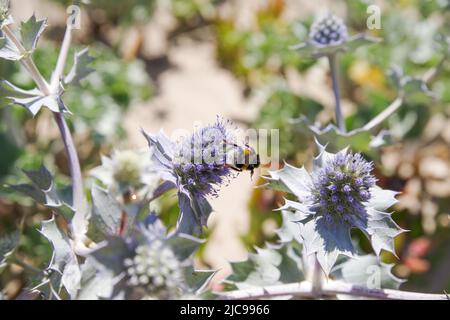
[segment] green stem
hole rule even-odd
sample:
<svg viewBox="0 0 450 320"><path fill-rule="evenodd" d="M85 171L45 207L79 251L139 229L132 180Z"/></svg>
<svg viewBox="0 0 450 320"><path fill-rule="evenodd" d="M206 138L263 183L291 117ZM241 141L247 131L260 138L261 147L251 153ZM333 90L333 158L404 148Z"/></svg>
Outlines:
<svg viewBox="0 0 450 320"><path fill-rule="evenodd" d="M346 129L342 111L341 106L341 102L339 86L338 82L337 69L337 58L336 54L331 54L327 56L329 62L331 75L332 79L333 90L335 99L335 108L336 122L340 131L342 132L346 132Z"/></svg>

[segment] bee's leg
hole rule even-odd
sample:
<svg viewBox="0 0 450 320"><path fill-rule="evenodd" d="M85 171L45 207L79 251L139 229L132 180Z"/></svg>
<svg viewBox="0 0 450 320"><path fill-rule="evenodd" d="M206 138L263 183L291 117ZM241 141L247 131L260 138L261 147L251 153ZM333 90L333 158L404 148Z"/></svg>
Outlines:
<svg viewBox="0 0 450 320"><path fill-rule="evenodd" d="M233 170L240 172L244 171L241 169L228 164L225 166Z"/></svg>
<svg viewBox="0 0 450 320"><path fill-rule="evenodd" d="M227 145L229 145L235 147L239 147L239 145L235 143L228 142L227 140L223 140L223 143Z"/></svg>

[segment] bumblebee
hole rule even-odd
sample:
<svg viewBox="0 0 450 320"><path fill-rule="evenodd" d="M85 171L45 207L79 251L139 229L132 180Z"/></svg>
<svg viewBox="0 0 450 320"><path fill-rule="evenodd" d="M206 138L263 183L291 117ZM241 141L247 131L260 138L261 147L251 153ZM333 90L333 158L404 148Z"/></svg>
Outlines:
<svg viewBox="0 0 450 320"><path fill-rule="evenodd" d="M230 153L228 154L227 161L227 166L233 170L241 172L246 171L250 171L250 176L252 177L255 169L259 168L261 164L259 154L249 145L247 140L243 147L234 143L227 143L225 140L225 143L231 147Z"/></svg>

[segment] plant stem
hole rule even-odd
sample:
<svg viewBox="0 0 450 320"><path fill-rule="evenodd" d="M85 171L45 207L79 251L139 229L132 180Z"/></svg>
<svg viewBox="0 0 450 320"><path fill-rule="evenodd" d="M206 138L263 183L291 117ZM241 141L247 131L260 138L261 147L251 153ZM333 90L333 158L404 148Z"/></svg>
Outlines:
<svg viewBox="0 0 450 320"><path fill-rule="evenodd" d="M58 88L62 77L64 73L64 69L67 59L68 54L70 47L72 36L72 27L68 24L67 24L65 33L58 58L56 66L51 78L50 89L51 87L52 92L57 92L59 88Z"/></svg>
<svg viewBox="0 0 450 320"><path fill-rule="evenodd" d="M316 256L316 254L314 254L313 270L312 279L312 291L316 296L320 296L322 291L323 274L322 269L318 260Z"/></svg>
<svg viewBox="0 0 450 320"><path fill-rule="evenodd" d="M65 148L69 163L73 187L73 205L75 210L75 214L72 223L75 237L84 235L86 231L86 221L85 217L87 208L86 200L84 195L83 186L83 182L79 160L75 146L69 129L62 113L54 113L55 119L58 125ZM67 25L63 41L58 58L54 73L52 74L50 88L53 93L58 93L60 82L63 76L72 37L72 28L68 23Z"/></svg>
<svg viewBox="0 0 450 320"><path fill-rule="evenodd" d="M80 164L74 143L71 134L64 117L61 112L54 112L54 116L61 134L68 160L72 181L73 205L75 212L71 225L74 237L82 239L86 231L86 221L85 217L87 208L86 200L84 196L83 185ZM49 85L37 68L31 56L26 50L7 24L2 29L6 36L14 43L22 57L20 61L28 72L42 93L48 96L59 94L59 82L63 75L65 65L71 41L71 35L72 29L70 25L67 26L62 46L58 58L56 67L51 80L51 85Z"/></svg>
<svg viewBox="0 0 450 320"><path fill-rule="evenodd" d="M379 114L370 121L364 126L360 129L367 131L371 130L379 125L399 109L402 105L404 99L401 93L390 105ZM445 62L448 58L448 55L444 55L437 65L425 72L421 78L424 83L429 82L441 72Z"/></svg>
<svg viewBox="0 0 450 320"><path fill-rule="evenodd" d="M403 102L403 98L401 97L397 97L389 106L365 125L361 128L364 130L368 131L373 129L384 121L394 113L401 107Z"/></svg>
<svg viewBox="0 0 450 320"><path fill-rule="evenodd" d="M72 221L72 225L74 233L74 236L80 235L85 233L86 223L85 218L86 210L86 206L84 194L81 170L77 153L71 134L63 115L60 113L54 113L55 122L57 122L67 155L72 181L73 206L75 213Z"/></svg>
<svg viewBox="0 0 450 320"><path fill-rule="evenodd" d="M335 100L335 108L336 122L340 131L342 132L346 132L345 122L343 116L341 105L340 91L339 88L337 70L337 55L335 54L331 54L327 56L329 63L332 80L333 89Z"/></svg>
<svg viewBox="0 0 450 320"><path fill-rule="evenodd" d="M387 300L450 300L446 294L434 294L411 292L389 289L371 289L364 287L345 283L338 281L332 281L322 284L321 293L321 297L334 297L339 294L357 297L371 298ZM315 298L317 297L313 290L311 283L307 281L302 281L304 282L254 288L225 292L216 293L226 299L236 299L240 300L251 299L258 299L285 296L293 296L307 298Z"/></svg>
<svg viewBox="0 0 450 320"><path fill-rule="evenodd" d="M323 274L322 269L315 253L307 256L305 254L307 265L305 266L307 271L307 279L308 281L311 285L311 294L314 296L319 297L321 294L322 290Z"/></svg>

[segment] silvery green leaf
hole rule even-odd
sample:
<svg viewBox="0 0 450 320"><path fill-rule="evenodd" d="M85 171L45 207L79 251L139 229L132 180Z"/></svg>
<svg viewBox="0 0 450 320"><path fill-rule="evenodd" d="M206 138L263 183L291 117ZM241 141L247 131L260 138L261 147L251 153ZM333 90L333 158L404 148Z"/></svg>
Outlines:
<svg viewBox="0 0 450 320"><path fill-rule="evenodd" d="M43 192L33 185L27 184L21 184L17 185L9 185L8 187L32 198L37 202L42 204L46 203L46 200L45 193Z"/></svg>
<svg viewBox="0 0 450 320"><path fill-rule="evenodd" d="M332 224L328 224L321 218L311 218L308 222L300 224L300 233L302 238L305 251L307 255L316 254L318 260L325 274L328 275L335 264L339 255L344 255L350 257L352 257L355 252L350 235L350 227L345 223L337 220Z"/></svg>
<svg viewBox="0 0 450 320"><path fill-rule="evenodd" d="M371 142L370 140L369 147L372 149L379 149L380 147L388 145L392 143L392 135L390 131L383 129L376 136L372 137Z"/></svg>
<svg viewBox="0 0 450 320"><path fill-rule="evenodd" d="M391 207L399 201L395 198L399 193L399 192L388 190L383 189L377 186L375 186L370 191L372 196L370 200L369 201L368 206L369 206L377 210L382 211L386 210Z"/></svg>
<svg viewBox="0 0 450 320"><path fill-rule="evenodd" d="M344 52L346 49L345 44L335 45L322 46L318 46L309 40L304 43L301 43L297 45L291 46L290 49L298 51L300 55L310 58L317 58L321 57L335 54L338 52Z"/></svg>
<svg viewBox="0 0 450 320"><path fill-rule="evenodd" d="M291 191L290 190L282 181L275 178L273 178L269 176L263 176L263 177L267 182L261 185L256 186L259 188L262 188L269 189L282 192L286 192L288 193Z"/></svg>
<svg viewBox="0 0 450 320"><path fill-rule="evenodd" d="M414 127L417 123L419 115L416 111L408 111L402 118L398 114L394 114L388 119L389 123L390 132L392 136L396 138L397 141L403 139Z"/></svg>
<svg viewBox="0 0 450 320"><path fill-rule="evenodd" d="M371 241L372 246L376 254L380 255L382 249L383 249L395 255L394 238L405 231L396 224L392 218L390 213L380 211L370 207L366 209L368 214L367 225L365 228L359 228L368 235Z"/></svg>
<svg viewBox="0 0 450 320"><path fill-rule="evenodd" d="M1 237L0 238L0 274L2 270L6 265L6 258L13 253L17 246L18 246L20 238L20 233L17 229L17 231L5 235Z"/></svg>
<svg viewBox="0 0 450 320"><path fill-rule="evenodd" d="M177 227L177 231L180 233L196 236L202 234L202 227L206 225L207 220L212 211L212 209L209 203L206 198L202 197L188 196L183 192L179 192L178 195L179 199L180 215L178 221Z"/></svg>
<svg viewBox="0 0 450 320"><path fill-rule="evenodd" d="M95 230L101 233L103 237L114 235L118 232L120 227L122 215L122 209L119 203L105 190L95 185L94 186L91 191L92 199L92 211L91 222L94 224Z"/></svg>
<svg viewBox="0 0 450 320"><path fill-rule="evenodd" d="M388 131L383 130L376 136L372 136L369 131L362 128L358 128L347 132L343 132L333 124L330 124L322 128L317 124L313 124L305 117L300 117L295 119L291 119L290 122L298 126L299 129L306 134L314 135L314 138L322 145L327 145L327 148L332 151L337 151L347 147L361 152L370 153L376 149L389 143L390 142L389 138L390 136Z"/></svg>
<svg viewBox="0 0 450 320"><path fill-rule="evenodd" d="M124 267L123 262L126 258L130 257L132 253L129 249L124 239L123 238L114 236L115 237L109 237L104 241L98 245L98 248L93 251L90 256L98 269L102 272L112 272L115 277L124 271Z"/></svg>
<svg viewBox="0 0 450 320"><path fill-rule="evenodd" d="M53 216L50 220L46 220L42 222L41 234L45 236L50 242L53 248L53 255L50 267L61 272L64 270L64 267L68 261L73 260L74 256L70 242L70 239L61 231L56 223L55 219Z"/></svg>
<svg viewBox="0 0 450 320"><path fill-rule="evenodd" d="M421 94L431 98L436 98L436 97L435 93L430 90L427 84L422 78L418 77L405 77L402 81L402 91L405 96L406 97L411 98L410 96Z"/></svg>
<svg viewBox="0 0 450 320"><path fill-rule="evenodd" d="M300 243L303 241L300 235L300 228L299 221L304 220L305 216L303 213L298 211L283 210L281 211L282 217L282 223L281 228L277 230L277 234L279 238L281 243L288 243L294 240Z"/></svg>
<svg viewBox="0 0 450 320"><path fill-rule="evenodd" d="M367 45L379 42L381 39L376 38L366 34L358 34L351 37L347 41L337 45L330 45L320 46L316 44L308 39L307 41L290 47L291 50L295 50L299 52L302 56L308 57L315 58L326 56L333 55L339 52L353 51L359 47L365 45Z"/></svg>
<svg viewBox="0 0 450 320"><path fill-rule="evenodd" d="M190 290L196 293L200 293L204 291L208 285L212 278L216 273L216 271L208 270L196 270L191 266L190 266L183 269L184 273L184 278Z"/></svg>
<svg viewBox="0 0 450 320"><path fill-rule="evenodd" d="M67 291L72 298L74 298L80 286L81 274L77 258L72 248L71 241L66 234L61 231L55 221L55 216L50 219L42 222L41 234L45 236L50 242L53 248L53 255L48 269L56 270L62 274L61 281Z"/></svg>
<svg viewBox="0 0 450 320"><path fill-rule="evenodd" d="M405 281L398 278L392 274L393 264L386 264L380 261L378 257L373 255L365 255L361 256L357 256L353 259L348 259L334 268L331 276L338 280L343 280L344 282L373 289L379 289L383 288L390 289L397 289Z"/></svg>
<svg viewBox="0 0 450 320"><path fill-rule="evenodd" d="M281 274L277 266L281 263L282 259L281 255L275 251L267 249L258 249L257 253L250 253L247 264L250 271L246 273L245 278L240 281L234 281L232 276L229 280L234 282L238 288L242 288L254 286L261 286L275 284L279 281ZM235 266L232 264L233 271L235 270Z"/></svg>
<svg viewBox="0 0 450 320"><path fill-rule="evenodd" d="M280 183L288 189L291 193L295 195L300 199L305 199L308 195L311 182L311 178L307 171L303 168L296 168L286 163L282 169L275 171L269 171L270 176L269 181L269 189L275 181ZM274 185L280 185L279 183Z"/></svg>
<svg viewBox="0 0 450 320"><path fill-rule="evenodd" d="M300 55L307 57L311 57L315 56L316 53L317 55L317 50L313 44L307 41L308 42L303 42L289 47L290 50L294 50L298 51Z"/></svg>
<svg viewBox="0 0 450 320"><path fill-rule="evenodd" d="M52 187L52 188L45 192L33 185L27 184L21 184L17 185L9 185L8 187L23 194L32 198L37 202L46 206L54 210L59 214L62 215L67 222L70 222L74 214L74 210L71 204L67 203L62 194L66 193L63 188L63 190L58 190Z"/></svg>
<svg viewBox="0 0 450 320"><path fill-rule="evenodd" d="M413 96L422 95L432 98L436 98L435 93L430 90L427 84L421 77L417 77L405 75L403 69L399 66L395 65L388 70L388 76L395 86L401 93L405 97L409 99Z"/></svg>
<svg viewBox="0 0 450 320"><path fill-rule="evenodd" d="M22 44L27 51L30 52L34 51L37 45L37 43L44 30L47 26L47 19L41 20L37 20L34 14L26 22L22 22L20 30Z"/></svg>
<svg viewBox="0 0 450 320"><path fill-rule="evenodd" d="M88 65L95 59L90 56L87 48L86 48L79 52L74 55L74 62L72 67L70 71L64 80L64 84L69 84L78 85L80 81L86 77L91 73L95 71L94 69L88 67Z"/></svg>
<svg viewBox="0 0 450 320"><path fill-rule="evenodd" d="M38 284L34 287L29 290L33 295L38 295L41 299L48 300L61 300L61 295L60 297L62 286L61 279L62 277L60 273L56 271L51 269L46 269L46 275L39 279Z"/></svg>
<svg viewBox="0 0 450 320"><path fill-rule="evenodd" d="M23 170L24 172L28 177L40 190L45 191L49 190L52 188L53 184L53 178L51 174L46 167L41 165L39 169L37 170Z"/></svg>
<svg viewBox="0 0 450 320"><path fill-rule="evenodd" d="M346 47L346 51L353 51L362 46L369 45L381 42L381 39L376 37L370 36L371 35L365 33L361 33L353 36L349 39L345 46Z"/></svg>
<svg viewBox="0 0 450 320"><path fill-rule="evenodd" d="M156 161L155 162L159 163L163 166L169 167L171 166L171 162L174 156L174 145L172 141L168 138L161 129L156 135L151 135L142 130L142 132L148 143L150 148L154 148L155 150L152 155Z"/></svg>
<svg viewBox="0 0 450 320"><path fill-rule="evenodd" d="M55 95L47 96L43 94L40 90L36 89L29 90L25 90L15 86L9 82L4 80L0 82L0 93L9 100L11 104L15 104L20 105L24 107L34 116L38 113L43 106L48 108L54 112L66 112L68 111L66 107L61 99L59 95Z"/></svg>
<svg viewBox="0 0 450 320"><path fill-rule="evenodd" d="M33 185L26 184L12 185L9 187L34 199L35 201L55 210L65 218L67 222L70 222L73 216L74 212L72 205L71 192L71 188L56 189L51 173L42 165L38 170L24 170L24 172L33 183Z"/></svg>
<svg viewBox="0 0 450 320"><path fill-rule="evenodd" d="M293 201L287 199L283 200L285 201L284 205L278 209L278 210L291 212L293 216L291 217L292 219L294 215L297 223L305 219L312 214L314 214L314 212L310 211L309 207L299 202Z"/></svg>
<svg viewBox="0 0 450 320"><path fill-rule="evenodd" d="M232 270L232 274L226 279L226 283L232 284L241 289L258 286L272 285L291 282L300 281L304 278L302 269L297 258L294 258L293 252L287 247L282 247L279 249L270 248L264 249L257 248L257 253L250 253L246 261L231 263Z"/></svg>
<svg viewBox="0 0 450 320"><path fill-rule="evenodd" d="M282 260L278 267L280 271L280 277L279 281L282 283L288 283L299 282L305 279L303 267L303 262L297 249L291 244L286 244L279 247L274 247L270 249L275 250L282 255Z"/></svg>
<svg viewBox="0 0 450 320"><path fill-rule="evenodd" d="M0 58L13 61L18 60L22 57L19 51L9 38L4 37L0 37Z"/></svg>
<svg viewBox="0 0 450 320"><path fill-rule="evenodd" d="M116 281L111 273L107 272L98 272L94 262L93 262L91 257L88 257L85 262L81 267L81 274L82 274L80 283L81 287L79 291L77 296L77 300L97 300L101 298L107 298L111 296L114 285Z"/></svg>
<svg viewBox="0 0 450 320"><path fill-rule="evenodd" d="M181 234L177 233L177 234L167 239L167 243L172 249L174 253L180 261L184 261L193 255L193 254L204 241L186 234Z"/></svg>
<svg viewBox="0 0 450 320"><path fill-rule="evenodd" d="M72 299L76 299L75 298L81 285L80 283L81 279L81 271L77 261L74 260L73 262L69 263L67 263L64 269L61 281L67 291Z"/></svg>
<svg viewBox="0 0 450 320"><path fill-rule="evenodd" d="M323 144L316 138L315 137L315 142L318 152L318 156L314 157L313 164L315 168L321 168L325 166L325 165L336 155L332 153L327 151L326 148L329 144ZM341 152L345 152L347 148L343 150Z"/></svg>
<svg viewBox="0 0 450 320"><path fill-rule="evenodd" d="M316 126L312 125L308 126L308 129L314 134L316 139L323 145L327 144L327 148L333 151L337 151L347 147L363 152L367 152L371 149L369 147L372 137L370 132L360 129L353 130L348 132L341 132L334 124L330 124L322 129Z"/></svg>

